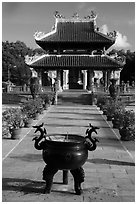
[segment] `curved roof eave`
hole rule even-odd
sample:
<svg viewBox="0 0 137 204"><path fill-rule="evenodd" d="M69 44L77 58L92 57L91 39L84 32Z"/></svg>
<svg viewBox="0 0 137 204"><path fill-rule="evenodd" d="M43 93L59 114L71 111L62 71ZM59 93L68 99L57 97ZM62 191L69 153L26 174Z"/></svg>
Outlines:
<svg viewBox="0 0 137 204"><path fill-rule="evenodd" d="M37 69L46 67L49 69L57 69L58 67L62 69L65 69L73 67L78 67L82 69L91 68L97 68L95 69L103 68L108 69L110 68L119 69L123 67L125 63L112 58L106 55L100 55L102 56L95 55L91 56L93 55L45 55L41 57L36 59L35 61L31 60L31 63L27 64L30 67L37 68L39 68Z"/></svg>

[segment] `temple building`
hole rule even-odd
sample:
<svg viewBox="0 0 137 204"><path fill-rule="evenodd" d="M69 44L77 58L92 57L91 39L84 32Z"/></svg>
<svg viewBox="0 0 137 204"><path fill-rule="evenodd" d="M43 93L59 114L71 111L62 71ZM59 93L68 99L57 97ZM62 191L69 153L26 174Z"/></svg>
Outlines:
<svg viewBox="0 0 137 204"><path fill-rule="evenodd" d="M105 89L108 87L110 78L116 78L118 79L117 83L119 83L120 77L120 73L125 63L125 61L121 57L115 56L112 57L108 56L106 51L114 44L117 36L115 31L111 32L106 35L100 32L100 31L96 24L96 20L97 16L95 12L91 11L90 15L81 19L76 12L70 19L67 19L58 12L56 11L54 16L55 18L55 24L52 28L51 32L46 34L41 32L37 32L34 34L36 43L47 53L40 56L36 55L32 57L26 56L26 64L31 68L37 72L40 82L41 86L47 86L46 78L50 77L52 86L56 82L59 91L67 89L86 89L93 92L94 83L99 82L102 77Z"/></svg>

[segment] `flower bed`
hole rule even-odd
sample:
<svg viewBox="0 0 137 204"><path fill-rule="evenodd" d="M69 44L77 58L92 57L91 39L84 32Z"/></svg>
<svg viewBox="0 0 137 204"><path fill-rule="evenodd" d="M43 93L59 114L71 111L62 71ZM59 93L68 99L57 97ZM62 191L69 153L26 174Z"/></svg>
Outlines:
<svg viewBox="0 0 137 204"><path fill-rule="evenodd" d="M35 100L31 99L30 100L23 103L22 102L21 108L13 108L6 110L2 113L2 137L5 138L11 138L13 133L14 128L15 129L19 129L22 127L28 127L29 125L29 121L36 118L38 114L42 114L42 113L44 109L43 105L43 101L42 97L38 97L40 98L36 98ZM45 93L44 103L49 105L52 99L52 95L46 95ZM46 97L46 101L45 99Z"/></svg>
<svg viewBox="0 0 137 204"><path fill-rule="evenodd" d="M102 103L102 107L103 115L104 113L107 117L107 120L111 121L112 119L113 128L115 128L119 129L119 132L121 137L120 139L125 141L134 140L135 140L135 115L134 111L129 110L128 112L125 108L125 104L120 101L116 100L116 101L110 99L106 100L106 99L102 97L102 98L100 97L98 104Z"/></svg>

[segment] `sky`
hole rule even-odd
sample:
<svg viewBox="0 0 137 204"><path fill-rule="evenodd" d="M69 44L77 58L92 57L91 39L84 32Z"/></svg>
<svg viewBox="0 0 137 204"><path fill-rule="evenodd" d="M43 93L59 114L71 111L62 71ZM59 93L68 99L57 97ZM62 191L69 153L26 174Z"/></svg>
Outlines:
<svg viewBox="0 0 137 204"><path fill-rule="evenodd" d="M135 2L90 2L92 1L84 2L71 2L2 2L2 41L16 42L18 40L22 41L29 47L34 49L38 47L33 36L36 31L41 31L47 33L51 31L51 29L55 22L54 13L57 9L60 13L67 18L71 18L74 13L77 12L81 18L90 14L91 10L93 10L97 13L97 17L96 21L97 25L103 33L105 33L116 30L118 36L115 44L112 48L128 50L135 51Z"/></svg>

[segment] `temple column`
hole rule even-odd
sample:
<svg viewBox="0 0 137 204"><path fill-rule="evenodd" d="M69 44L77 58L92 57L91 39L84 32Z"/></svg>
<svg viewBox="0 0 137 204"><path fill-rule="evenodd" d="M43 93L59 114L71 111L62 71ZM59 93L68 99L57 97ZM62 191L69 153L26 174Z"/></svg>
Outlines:
<svg viewBox="0 0 137 204"><path fill-rule="evenodd" d="M38 73L39 83L40 87L42 87L42 73L41 69Z"/></svg>
<svg viewBox="0 0 137 204"><path fill-rule="evenodd" d="M61 70L57 70L57 91L62 91L61 84Z"/></svg>
<svg viewBox="0 0 137 204"><path fill-rule="evenodd" d="M114 70L112 70L110 74L110 78L114 78Z"/></svg>
<svg viewBox="0 0 137 204"><path fill-rule="evenodd" d="M120 73L121 71L119 69L118 71L114 71L114 78L118 79L116 83L118 86L120 83Z"/></svg>
<svg viewBox="0 0 137 204"><path fill-rule="evenodd" d="M83 72L83 88L84 90L87 89L87 70L85 70L81 71Z"/></svg>
<svg viewBox="0 0 137 204"><path fill-rule="evenodd" d="M108 88L110 84L111 72L112 71L108 70L107 75L107 88Z"/></svg>
<svg viewBox="0 0 137 204"><path fill-rule="evenodd" d="M89 70L89 91L92 91L90 92L94 91L94 80L93 82L94 78L93 80L94 75L94 71L93 70Z"/></svg>
<svg viewBox="0 0 137 204"><path fill-rule="evenodd" d="M66 89L68 89L68 74L69 70L63 70L63 87L64 91Z"/></svg>

